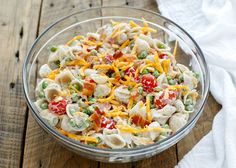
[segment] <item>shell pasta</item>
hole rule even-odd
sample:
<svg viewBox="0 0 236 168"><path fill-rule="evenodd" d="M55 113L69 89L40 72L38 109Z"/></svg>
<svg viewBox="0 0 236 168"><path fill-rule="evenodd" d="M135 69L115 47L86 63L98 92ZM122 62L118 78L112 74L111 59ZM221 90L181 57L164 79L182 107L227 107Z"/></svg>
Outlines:
<svg viewBox="0 0 236 168"><path fill-rule="evenodd" d="M39 70L40 79L35 90L36 101L35 104L42 118L61 133L82 143L101 148L110 148L114 149L123 148L133 148L139 146L152 144L165 138L173 134L181 128L188 122L189 114L193 112L198 98L197 88L199 79L198 74L192 71L187 67L181 64L177 63L175 57L177 49L177 41L174 49L172 49L166 44L156 38L151 37L157 31L150 27L147 22L143 19L143 25L139 25L133 21L127 23L112 21L100 28L95 32L90 32L83 36L79 35L64 44L50 47L49 56L47 63L41 66Z"/></svg>

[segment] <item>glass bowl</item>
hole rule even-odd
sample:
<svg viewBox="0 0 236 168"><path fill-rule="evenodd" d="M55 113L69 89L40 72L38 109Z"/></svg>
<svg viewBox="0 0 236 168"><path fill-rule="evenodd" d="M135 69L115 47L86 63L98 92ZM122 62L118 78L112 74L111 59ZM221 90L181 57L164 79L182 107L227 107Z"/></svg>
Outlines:
<svg viewBox="0 0 236 168"><path fill-rule="evenodd" d="M190 132L190 131L194 126L202 112L207 99L209 86L209 74L205 60L200 48L188 33L175 23L157 13L147 10L128 7L116 7L108 7L92 8L77 12L63 18L57 21L46 29L36 40L30 49L25 60L23 68L23 83L24 93L29 107L34 118L41 127L63 145L74 152L91 159L106 162L129 162L147 158L159 153L175 144ZM200 81L198 87L200 97L196 105L195 110L190 116L188 123L174 134L165 139L150 145L128 149L104 149L88 146L67 137L63 135L41 118L37 109L34 104L35 98L35 89L38 76L38 68L45 63L46 63L49 55L48 48L51 45L64 44L76 35L81 34L85 34L88 32L95 32L96 29L107 23L111 20L128 22L129 20L133 20L137 23L142 24L142 17L145 18L151 27L156 29L158 31L153 36L172 46L177 39L179 45L176 57L177 61L189 67L200 74Z"/></svg>

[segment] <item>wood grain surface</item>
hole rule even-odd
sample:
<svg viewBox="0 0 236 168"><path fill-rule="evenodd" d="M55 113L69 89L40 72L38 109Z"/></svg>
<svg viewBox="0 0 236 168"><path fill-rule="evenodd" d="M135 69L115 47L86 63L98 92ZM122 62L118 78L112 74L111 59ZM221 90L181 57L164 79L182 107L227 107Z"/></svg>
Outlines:
<svg viewBox="0 0 236 168"><path fill-rule="evenodd" d="M210 94L207 104L203 113L193 130L181 141L167 150L153 157L136 162L124 164L114 164L102 163L84 158L69 151L55 142L53 138L42 130L35 121L28 110L23 96L21 72L23 60L27 51L39 33L41 33L45 28L58 19L71 13L85 8L89 8L97 6L120 5L126 5L149 9L157 12L158 8L155 0L20 0L0 0L0 39L1 41L0 48L1 53L0 60L2 64L0 67L0 94L1 94L0 109L0 167L27 167L32 168L36 167L51 168L68 168L73 167L90 168L112 167L133 168L149 168L153 167L162 168L169 168L174 167L183 156L206 134L210 131L213 118L220 108L220 106Z"/></svg>

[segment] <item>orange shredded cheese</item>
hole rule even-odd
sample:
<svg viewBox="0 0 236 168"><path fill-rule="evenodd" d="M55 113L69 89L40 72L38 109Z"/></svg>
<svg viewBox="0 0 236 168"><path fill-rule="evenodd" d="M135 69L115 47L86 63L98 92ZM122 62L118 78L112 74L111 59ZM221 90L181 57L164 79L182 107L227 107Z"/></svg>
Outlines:
<svg viewBox="0 0 236 168"><path fill-rule="evenodd" d="M52 70L47 76L47 78L54 80L55 80L57 74L59 74L60 70L61 69L54 69L56 70Z"/></svg>
<svg viewBox="0 0 236 168"><path fill-rule="evenodd" d="M170 66L171 63L169 59L165 60L163 60L162 63L163 69L166 74L169 72Z"/></svg>
<svg viewBox="0 0 236 168"><path fill-rule="evenodd" d="M64 135L70 138L81 141L86 141L91 142L98 143L98 139L96 137L88 136L82 136L78 135L65 131L61 129L58 130Z"/></svg>
<svg viewBox="0 0 236 168"><path fill-rule="evenodd" d="M120 50L124 48L129 45L130 41L129 39L125 41L119 48Z"/></svg>
<svg viewBox="0 0 236 168"><path fill-rule="evenodd" d="M138 27L139 25L134 22L132 19L129 23L131 27Z"/></svg>
<svg viewBox="0 0 236 168"><path fill-rule="evenodd" d="M161 73L163 72L163 69L159 60L159 57L157 53L155 53L154 58L154 63L156 64L154 64L157 70Z"/></svg>
<svg viewBox="0 0 236 168"><path fill-rule="evenodd" d="M135 128L128 125L116 125L116 128L120 130L122 132L137 133L141 133L153 131L160 132L167 132L171 131L171 130L159 127L151 127L139 128Z"/></svg>
<svg viewBox="0 0 236 168"><path fill-rule="evenodd" d="M79 35L75 37L68 41L66 44L68 46L74 42L75 41L79 39L84 38L84 36Z"/></svg>

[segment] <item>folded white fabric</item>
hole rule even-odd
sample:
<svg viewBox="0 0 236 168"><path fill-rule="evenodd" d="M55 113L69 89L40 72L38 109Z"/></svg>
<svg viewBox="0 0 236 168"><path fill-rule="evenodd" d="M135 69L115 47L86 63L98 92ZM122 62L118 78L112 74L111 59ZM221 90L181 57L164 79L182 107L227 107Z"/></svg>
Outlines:
<svg viewBox="0 0 236 168"><path fill-rule="evenodd" d="M236 0L157 0L159 8L162 14L175 22L185 29L198 43L204 54L210 70L210 74L211 78L210 83L210 90L214 97L223 107L214 119L213 124L212 131L208 134L187 154L183 158L175 168L236 168L236 87L236 24Z"/></svg>

